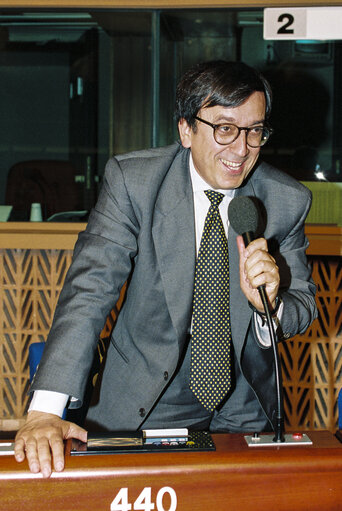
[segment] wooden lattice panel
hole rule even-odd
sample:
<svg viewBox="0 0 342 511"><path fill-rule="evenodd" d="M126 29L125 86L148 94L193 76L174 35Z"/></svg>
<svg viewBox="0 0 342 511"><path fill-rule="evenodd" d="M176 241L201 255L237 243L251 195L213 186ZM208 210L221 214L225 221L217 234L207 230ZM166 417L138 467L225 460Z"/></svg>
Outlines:
<svg viewBox="0 0 342 511"><path fill-rule="evenodd" d="M45 340L51 324L55 307L72 255L72 250L12 250L0 250L0 315L0 347L1 351L0 386L0 420L13 419L21 419L27 408L27 395L29 375L28 356L29 345L34 342ZM335 432L337 420L337 394L342 385L342 362L341 311L342 307L341 262L337 257L312 258L313 277L317 285L317 303L319 311L319 317L305 334L294 338L280 346L282 361L286 420L287 427L293 429L328 429ZM103 331L103 336L108 335L117 314L114 310Z"/></svg>
<svg viewBox="0 0 342 511"><path fill-rule="evenodd" d="M342 284L341 259L332 257L311 258L313 278L317 286L317 293L316 300L319 316L305 334L298 336L280 345L280 352L282 360L284 397L284 403L287 426L292 429L327 429L334 432L337 427L337 396L342 384Z"/></svg>
<svg viewBox="0 0 342 511"><path fill-rule="evenodd" d="M0 292L0 340L1 358L0 381L0 419L15 418L20 418L24 415L27 405L27 395L29 376L28 350L31 343L45 341L51 324L58 297L63 284L66 272L71 262L72 250L26 250L14 249L0 251L0 277L1 281Z"/></svg>

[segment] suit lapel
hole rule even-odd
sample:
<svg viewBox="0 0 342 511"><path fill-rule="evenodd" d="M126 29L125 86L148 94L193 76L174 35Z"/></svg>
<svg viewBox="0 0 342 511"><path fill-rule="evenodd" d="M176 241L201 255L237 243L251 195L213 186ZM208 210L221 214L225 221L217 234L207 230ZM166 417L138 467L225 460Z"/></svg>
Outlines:
<svg viewBox="0 0 342 511"><path fill-rule="evenodd" d="M178 153L169 170L160 189L156 203L153 221L152 233L168 308L173 325L180 339L183 339L190 322L192 307L192 302L194 279L195 255L195 237L193 196L188 164L189 152L184 150Z"/></svg>

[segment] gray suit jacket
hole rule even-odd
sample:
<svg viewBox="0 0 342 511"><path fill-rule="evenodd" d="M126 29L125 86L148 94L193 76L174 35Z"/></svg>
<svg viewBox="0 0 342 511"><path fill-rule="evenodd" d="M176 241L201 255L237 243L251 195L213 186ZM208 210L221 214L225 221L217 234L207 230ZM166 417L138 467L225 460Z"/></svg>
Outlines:
<svg viewBox="0 0 342 511"><path fill-rule="evenodd" d="M111 159L107 165L103 184L97 204L90 216L86 231L80 234L74 252L74 257L61 294L43 358L31 389L55 390L76 397L81 402L95 347L106 316L116 301L123 283L128 280L126 299L114 329L104 371L99 402L95 409L97 421L113 429L137 429L175 371L191 322L195 258L195 238L193 197L189 171L189 150L175 144L169 147L132 153ZM282 329L286 338L305 331L315 316L314 288L306 261L305 251L307 244L303 227L311 202L311 193L295 180L262 162L236 193L256 197L262 204L265 223L264 234L281 271L281 292L284 303ZM229 233L231 327L235 353L244 376L252 388L270 421L274 420L275 400L272 355L271 350L260 347L255 338L251 324L252 312L239 286L238 255L234 231L230 228Z"/></svg>

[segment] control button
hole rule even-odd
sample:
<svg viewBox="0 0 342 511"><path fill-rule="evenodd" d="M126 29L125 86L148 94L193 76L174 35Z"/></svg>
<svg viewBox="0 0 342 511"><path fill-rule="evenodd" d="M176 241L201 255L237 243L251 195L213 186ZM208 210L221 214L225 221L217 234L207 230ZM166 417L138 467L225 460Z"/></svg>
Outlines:
<svg viewBox="0 0 342 511"><path fill-rule="evenodd" d="M168 378L169 376L167 371L165 371L164 374L164 379L165 381L169 379Z"/></svg>
<svg viewBox="0 0 342 511"><path fill-rule="evenodd" d="M139 411L139 415L142 417L144 417L146 413L144 408L140 408Z"/></svg>
<svg viewBox="0 0 342 511"><path fill-rule="evenodd" d="M257 432L255 432L252 437L252 442L254 442L255 443L260 441L261 439L261 438Z"/></svg>
<svg viewBox="0 0 342 511"><path fill-rule="evenodd" d="M292 434L292 438L295 440L301 440L303 438L303 434L299 432L294 433Z"/></svg>

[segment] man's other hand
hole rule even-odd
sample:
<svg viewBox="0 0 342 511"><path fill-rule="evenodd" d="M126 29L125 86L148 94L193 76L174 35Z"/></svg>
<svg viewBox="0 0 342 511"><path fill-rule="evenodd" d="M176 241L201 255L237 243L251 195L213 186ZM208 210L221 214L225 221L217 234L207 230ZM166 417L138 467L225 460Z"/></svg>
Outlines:
<svg viewBox="0 0 342 511"><path fill-rule="evenodd" d="M14 451L16 461L21 462L27 458L31 473L42 473L43 477L50 477L52 470L52 458L55 471L59 472L64 469L64 440L74 438L86 442L87 440L87 431L73 423L66 421L55 415L43 412L35 411L30 411L28 415L26 422L16 435Z"/></svg>

